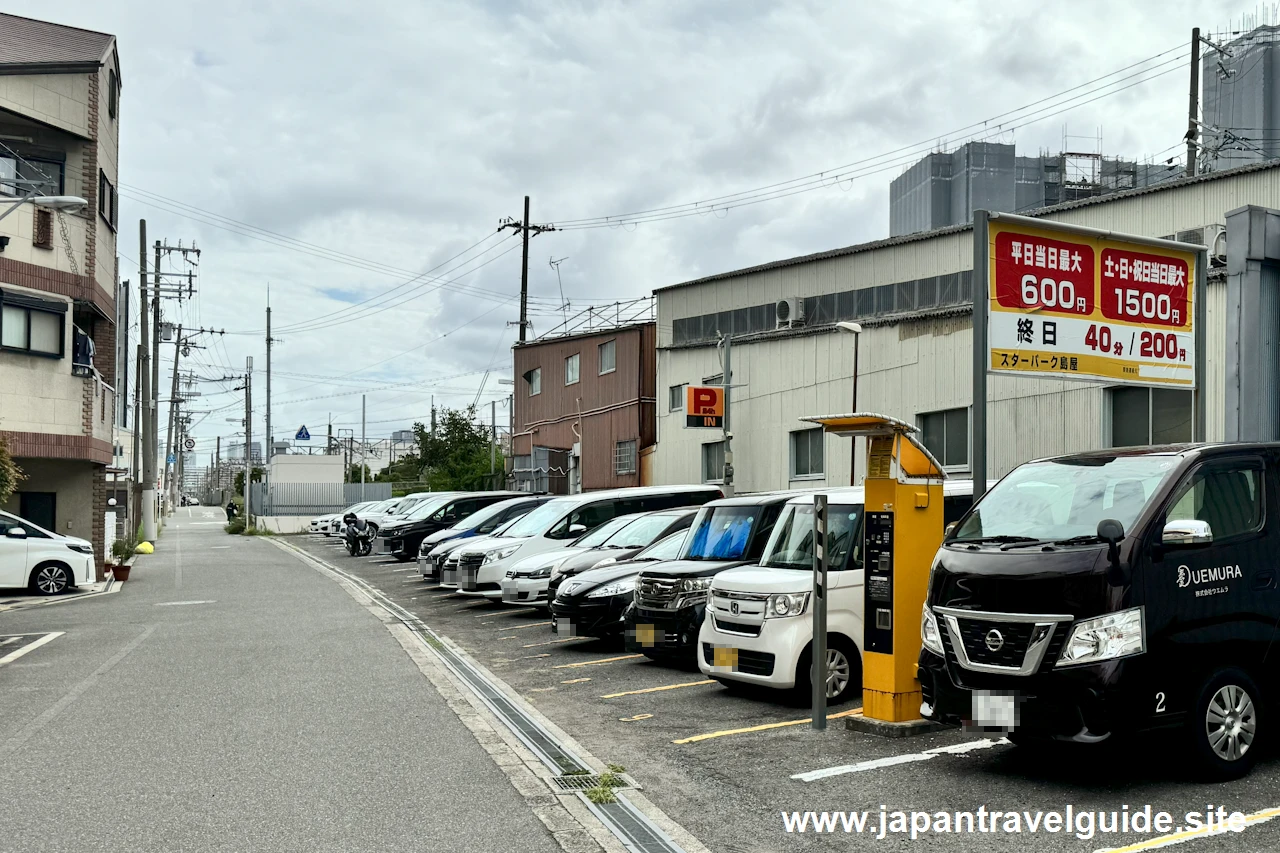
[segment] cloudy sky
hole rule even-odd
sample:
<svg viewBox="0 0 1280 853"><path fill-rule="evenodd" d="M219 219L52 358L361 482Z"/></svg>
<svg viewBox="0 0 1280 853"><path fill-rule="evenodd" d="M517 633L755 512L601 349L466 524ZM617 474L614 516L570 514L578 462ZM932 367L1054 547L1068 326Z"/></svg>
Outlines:
<svg viewBox="0 0 1280 853"><path fill-rule="evenodd" d="M888 236L888 182L928 147L952 147L974 135L1017 144L1021 153L1062 150L1064 132L1102 138L1104 153L1138 159L1179 157L1186 121L1189 29L1228 30L1259 8L1256 3L1152 0L1011 6L960 0L903 4L856 2L443 2L310 0L304 2L8 0L6 11L116 34L122 59L121 274L136 283L137 220L146 218L149 238L201 246L199 294L190 305L168 307L175 320L228 330L187 361L204 378L243 370L247 355L264 368L264 313L269 285L276 334L273 418L277 437L288 438L304 422L319 437L327 422L359 432L361 391L367 392L370 438L409 426L436 405L468 406L491 368L479 400L505 399L520 279L518 240L498 220L521 215L523 195L531 195L534 222L564 223L719 198L827 171L828 180L788 186L810 190L688 217L543 234L530 244L532 330L539 335L588 306L644 296L654 288L737 267ZM214 435L231 436L239 394L208 381L197 434L206 453ZM1155 56L1150 62L1042 104L1045 99ZM264 407L256 404L255 436L262 436ZM266 385L255 375L255 404Z"/></svg>

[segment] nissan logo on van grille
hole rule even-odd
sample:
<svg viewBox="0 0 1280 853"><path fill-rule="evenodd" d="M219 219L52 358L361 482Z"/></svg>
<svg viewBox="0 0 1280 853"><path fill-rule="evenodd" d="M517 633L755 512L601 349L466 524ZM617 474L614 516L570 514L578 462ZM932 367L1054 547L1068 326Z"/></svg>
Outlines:
<svg viewBox="0 0 1280 853"><path fill-rule="evenodd" d="M1004 638L1000 631L993 628L986 633L984 640L986 646L992 653L997 652L1004 646Z"/></svg>

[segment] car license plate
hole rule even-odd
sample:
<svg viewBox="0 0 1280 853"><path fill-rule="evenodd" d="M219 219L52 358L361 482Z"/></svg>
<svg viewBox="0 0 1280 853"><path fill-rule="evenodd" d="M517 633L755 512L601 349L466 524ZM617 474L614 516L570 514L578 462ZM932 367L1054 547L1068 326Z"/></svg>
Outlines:
<svg viewBox="0 0 1280 853"><path fill-rule="evenodd" d="M738 664L738 649L732 648L715 647L713 650L713 667L719 669L725 669L731 671L736 671Z"/></svg>
<svg viewBox="0 0 1280 853"><path fill-rule="evenodd" d="M972 693L972 722L974 726L982 728L1013 730L1017 724L1017 698L1013 693L976 690Z"/></svg>
<svg viewBox="0 0 1280 853"><path fill-rule="evenodd" d="M513 589L504 589L502 592L502 600L505 602L518 602L519 598L519 594L517 590Z"/></svg>
<svg viewBox="0 0 1280 853"><path fill-rule="evenodd" d="M635 631L637 641L644 647L654 647L656 638L656 630L654 624L637 624Z"/></svg>
<svg viewBox="0 0 1280 853"><path fill-rule="evenodd" d="M574 636L573 622L568 618L561 617L556 620L556 633L563 636L568 637Z"/></svg>

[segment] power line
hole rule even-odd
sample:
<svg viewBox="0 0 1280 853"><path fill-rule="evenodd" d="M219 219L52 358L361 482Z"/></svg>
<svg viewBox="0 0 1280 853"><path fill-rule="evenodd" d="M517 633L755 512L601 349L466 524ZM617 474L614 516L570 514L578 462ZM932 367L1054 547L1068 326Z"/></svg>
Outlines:
<svg viewBox="0 0 1280 853"><path fill-rule="evenodd" d="M776 199L835 185L913 162L935 145L939 138L978 140L1007 132L1113 95L1180 69L1188 54L1184 46L1179 46L1028 105L926 140L837 167L790 180L703 200L609 216L556 221L558 230L580 230L605 227L616 228L629 225L724 212L734 208ZM1099 86L1093 84L1142 65L1148 66L1134 73L1107 82ZM1080 89L1088 90L1056 103L1028 112L1032 107L1061 98ZM1007 116L1016 116L1017 124L991 124ZM1147 64L1176 51L1184 52L1152 65ZM1135 78L1142 78L1123 86L1117 85ZM977 132L965 134L970 128L982 128Z"/></svg>

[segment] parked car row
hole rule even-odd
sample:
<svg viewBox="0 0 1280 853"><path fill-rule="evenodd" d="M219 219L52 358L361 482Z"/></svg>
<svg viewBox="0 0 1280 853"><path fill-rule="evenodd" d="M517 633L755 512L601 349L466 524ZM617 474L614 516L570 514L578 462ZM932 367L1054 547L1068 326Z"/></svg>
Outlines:
<svg viewBox="0 0 1280 853"><path fill-rule="evenodd" d="M468 596L485 597L511 605L548 608L552 633L618 639L627 649L658 661L693 666L725 684L748 683L784 690L809 691L810 609L813 491L786 491L725 498L718 488L691 486L627 489L559 497L520 497L499 501L452 526L424 537L418 549L418 567L423 580ZM828 498L830 555L828 661L828 699L835 704L860 694L863 590L862 532L863 490L857 487L821 490ZM964 515L972 501L972 482L948 480L944 487L944 519L949 524Z"/></svg>

